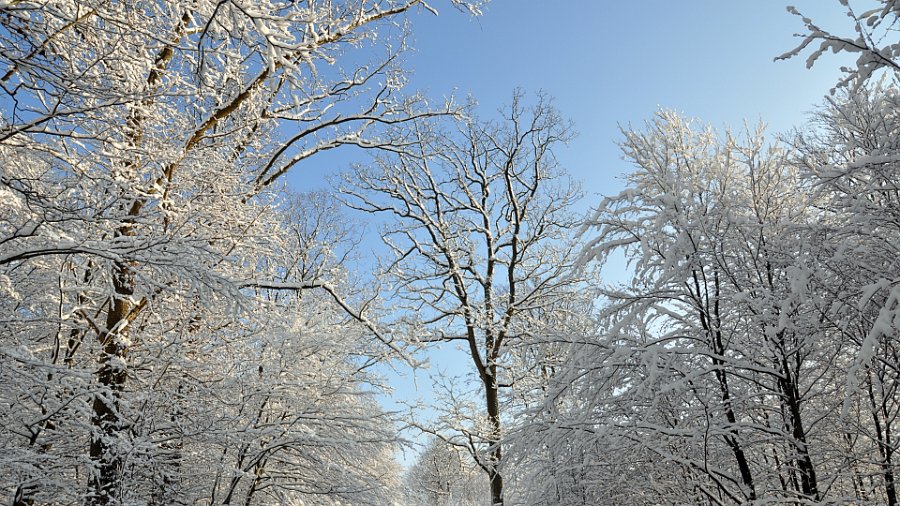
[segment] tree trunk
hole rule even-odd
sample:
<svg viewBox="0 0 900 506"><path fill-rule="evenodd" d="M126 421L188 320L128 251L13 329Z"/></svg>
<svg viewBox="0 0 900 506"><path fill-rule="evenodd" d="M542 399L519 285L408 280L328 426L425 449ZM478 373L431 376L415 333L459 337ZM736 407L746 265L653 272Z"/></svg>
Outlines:
<svg viewBox="0 0 900 506"><path fill-rule="evenodd" d="M126 361L128 349L127 345L128 321L132 309L133 281L131 271L126 264L118 264L113 281L115 292L115 297L107 314L106 328L99 338L103 347L97 376L99 387L93 401L92 424L94 428L91 440L90 455L93 465L88 484L88 505L106 505L114 503L119 494L120 478L123 466L123 460L118 442L123 425L120 410L120 401L127 379Z"/></svg>
<svg viewBox="0 0 900 506"><path fill-rule="evenodd" d="M737 418L732 406L731 397L726 375L723 369L724 365L720 360L713 360L717 367L716 376L718 380L722 398L726 418L731 428L728 434L724 436L724 439L732 451L740 472L742 481L748 490L748 500L753 501L757 498L755 488L753 477L747 458L739 439L739 433L737 429Z"/></svg>
<svg viewBox="0 0 900 506"><path fill-rule="evenodd" d="M747 496L750 501L754 501L757 497L752 473L745 453L740 441L736 414L734 408L726 370L726 362L721 358L713 357L714 375L718 384L725 416L731 429L723 437L726 443L731 450L739 469L742 482L747 489ZM701 283L698 273L695 269L692 274L695 292L694 296L698 304L698 315L703 329L707 336L708 346L719 357L727 356L725 342L721 334L722 322L719 303L721 290L718 270L713 270L714 290L713 298L710 302L709 286L705 281Z"/></svg>
<svg viewBox="0 0 900 506"><path fill-rule="evenodd" d="M783 355L781 359L781 375L778 380L787 409L788 421L792 434L792 443L797 453L797 465L800 475L801 492L808 497L816 501L820 500L815 469L808 450L807 440L801 414L799 389L791 374L790 368L787 361L787 357ZM784 347L783 339L779 335L782 351Z"/></svg>
<svg viewBox="0 0 900 506"><path fill-rule="evenodd" d="M489 474L491 493L492 506L503 506L504 502L503 495L503 479L498 467L502 459L502 449L500 440L501 432L501 427L499 397L499 390L496 377L496 365L492 362L488 367L488 373L485 384L486 401L491 433L488 437L493 448L490 453Z"/></svg>
<svg viewBox="0 0 900 506"><path fill-rule="evenodd" d="M897 506L897 498L893 468L892 458L893 454L893 446L890 440L890 419L887 412L883 392L881 402L877 403L873 387L873 382L870 370L867 385L872 417L875 429L877 447L881 458L880 467L882 467L886 498L887 497L887 506ZM880 415L884 415L884 427L882 427Z"/></svg>

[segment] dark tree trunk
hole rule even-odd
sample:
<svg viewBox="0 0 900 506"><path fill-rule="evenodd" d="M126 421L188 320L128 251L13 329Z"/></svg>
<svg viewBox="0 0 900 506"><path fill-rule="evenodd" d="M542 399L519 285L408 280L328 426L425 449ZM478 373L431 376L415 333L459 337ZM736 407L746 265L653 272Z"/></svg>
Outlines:
<svg viewBox="0 0 900 506"><path fill-rule="evenodd" d="M787 411L788 418L787 423L791 430L793 445L797 455L797 466L800 476L801 493L815 501L820 500L815 469L808 448L807 440L801 414L799 389L789 366L787 358L782 350L781 365L781 375L778 381ZM783 337L779 335L780 348L784 351L784 342Z"/></svg>
<svg viewBox="0 0 900 506"><path fill-rule="evenodd" d="M504 502L503 495L503 478L499 470L499 466L502 460L502 449L500 440L501 432L499 393L496 377L496 365L492 363L488 367L489 372L485 386L487 409L491 432L490 437L490 442L493 448L490 454L489 472L492 506L503 506Z"/></svg>
<svg viewBox="0 0 900 506"><path fill-rule="evenodd" d="M719 301L721 289L718 270L713 270L713 297L710 301L709 286L705 281L701 283L697 270L692 273L696 300L698 304L698 315L703 329L707 336L709 348L718 356L712 358L714 373L720 391L723 408L726 419L731 429L723 437L726 443L731 450L741 475L741 480L747 490L747 496L750 501L754 501L757 497L753 476L739 436L738 425L726 369L727 363L721 358L727 355L726 345L721 332L722 327Z"/></svg>
<svg viewBox="0 0 900 506"><path fill-rule="evenodd" d="M872 381L871 372L867 382L871 411L873 421L878 445L878 449L881 459L880 467L882 468L883 474L886 497L888 506L897 506L897 498L893 468L892 458L894 449L891 443L890 430L890 420L886 408L883 393L881 402L877 403ZM884 427L881 418L884 415Z"/></svg>

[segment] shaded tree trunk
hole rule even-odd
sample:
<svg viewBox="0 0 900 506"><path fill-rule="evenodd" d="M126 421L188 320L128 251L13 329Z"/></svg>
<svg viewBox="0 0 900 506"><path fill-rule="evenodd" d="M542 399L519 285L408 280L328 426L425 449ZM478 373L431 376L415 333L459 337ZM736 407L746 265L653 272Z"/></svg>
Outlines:
<svg viewBox="0 0 900 506"><path fill-rule="evenodd" d="M490 453L489 474L492 506L503 506L504 502L503 495L503 478L498 468L502 458L502 449L500 440L501 432L501 427L499 397L499 391L496 379L496 365L492 363L488 367L488 375L485 382L486 404L490 426L490 441L493 448Z"/></svg>
<svg viewBox="0 0 900 506"><path fill-rule="evenodd" d="M710 301L709 287L705 281L701 283L699 273L695 270L692 274L695 296L699 311L698 315L703 329L707 336L709 346L716 356L712 360L726 419L731 428L723 438L731 450L739 469L741 480L748 491L748 498L751 502L757 498L753 477L745 452L739 438L738 423L725 368L727 363L719 357L727 356L725 342L721 333L722 323L720 311L720 284L718 270L713 271L713 300Z"/></svg>
<svg viewBox="0 0 900 506"><path fill-rule="evenodd" d="M797 469L800 475L800 491L807 497L816 501L820 499L815 468L808 450L806 433L803 423L800 404L801 404L799 388L790 368L786 354L783 332L778 335L779 348L782 353L780 364L781 372L778 381L784 403L787 410L787 423L791 430L792 440L791 444L796 452Z"/></svg>
<svg viewBox="0 0 900 506"><path fill-rule="evenodd" d="M873 382L870 376L867 382L872 418L874 426L878 449L881 459L880 466L882 470L886 497L888 506L897 506L897 498L893 468L892 458L894 449L891 440L890 421L883 396L880 405L876 402L875 393L873 387ZM881 419L882 415L884 418L884 425Z"/></svg>

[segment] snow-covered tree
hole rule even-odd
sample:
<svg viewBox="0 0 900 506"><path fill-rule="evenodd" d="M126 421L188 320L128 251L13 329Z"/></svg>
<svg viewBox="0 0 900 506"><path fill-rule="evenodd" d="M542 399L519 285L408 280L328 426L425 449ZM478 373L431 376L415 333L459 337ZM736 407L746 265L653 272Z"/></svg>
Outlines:
<svg viewBox="0 0 900 506"><path fill-rule="evenodd" d="M218 422L236 417L228 403L242 394L217 390L225 384L244 391L257 410L243 425L251 433L258 421L281 417L300 385L283 390L269 382L301 372L285 370L270 353L296 331L290 297L273 293L315 286L326 299L349 308L338 278L301 279L282 251L288 239L278 178L317 153L345 145L371 149L403 149L397 124L450 111L450 107L427 109L421 97L403 94L404 73L398 64L408 13L431 8L421 0L371 0L316 2L244 1L167 1L125 2L60 0L0 2L0 159L0 311L0 374L3 378L3 489L16 505L43 502L106 504L194 501L213 489L176 480L185 472L207 421L212 432ZM326 411L335 405L347 408L334 416L366 432L359 378L332 385L321 376L308 386L306 405ZM273 471L297 448L261 453L261 444L280 444L279 430L308 430L282 419L282 428L240 443L262 455L246 472ZM355 364L352 349L341 345L324 373L344 370L337 363ZM221 470L232 480L238 448L227 446ZM259 484L275 495L289 486L265 473ZM343 493L359 485L359 480L327 490L295 488L296 493ZM383 432L363 436L346 427L342 437L384 442ZM274 388L271 400L259 393L267 383ZM263 369L255 374L244 362L255 360ZM200 422L182 428L187 412ZM477 12L477 5L453 1L454 5ZM347 467L356 454L340 454Z"/></svg>
<svg viewBox="0 0 900 506"><path fill-rule="evenodd" d="M760 131L742 138L729 133L720 138L716 132L664 110L642 130L626 130L622 149L635 166L622 193L605 199L584 229L589 238L584 259L603 261L620 252L631 261L631 278L626 284L605 288L601 335L575 346L548 394L548 404L535 423L536 442L551 450L547 474L577 473L568 491L545 481L539 496L578 504L606 500L638 504L644 501L732 503L763 501L845 500L853 491L836 456L842 449L839 401L848 354L846 346L823 319L833 304L826 290L834 275L821 267L828 257L818 211L819 199L784 146L767 145ZM653 480L638 490L621 478L644 474Z"/></svg>
<svg viewBox="0 0 900 506"><path fill-rule="evenodd" d="M895 343L898 331L896 320L898 223L896 161L899 153L896 140L898 107L896 86L881 83L862 86L841 94L817 111L813 125L796 137L799 158L822 201L822 225L829 235L823 245L828 254L821 267L831 273L830 281L825 287L833 306L822 315L834 334L842 340L849 356L845 363L847 385L843 410L848 434L855 434L848 442L846 457L860 477L880 476L888 504L897 504L893 459L896 448L892 435L900 399L897 395L898 377ZM858 485L861 495L872 495L868 486Z"/></svg>
<svg viewBox="0 0 900 506"><path fill-rule="evenodd" d="M433 438L419 455L413 465L407 470L404 480L406 506L481 506L490 504L490 494L489 483L485 474L479 469L466 450L447 443L437 438Z"/></svg>
<svg viewBox="0 0 900 506"><path fill-rule="evenodd" d="M895 455L897 448L894 435L900 401L898 397L898 357L895 344L900 331L898 303L900 296L897 259L900 178L896 175L900 156L897 133L900 126L897 81L900 69L895 28L900 18L900 6L896 1L882 0L861 6L855 2L842 2L854 29L849 37L824 30L813 20L802 16L806 31L800 45L782 58L794 57L813 47L806 64L811 67L827 51L856 54L856 64L842 69L846 74L837 87L844 89L815 114L813 126L797 136L796 142L802 164L823 200L823 220L830 232L826 246L831 254L825 266L834 274L829 288L834 304L826 319L854 355L846 364L847 374L843 414L847 425L846 461L852 470L857 497L883 499L886 504L897 505ZM882 483L875 487L873 478Z"/></svg>
<svg viewBox="0 0 900 506"><path fill-rule="evenodd" d="M879 0L867 2L858 0L837 0L845 11L847 16L851 20L852 34L835 33L824 28L813 19L806 16L794 6L788 6L787 11L801 18L805 32L797 35L802 40L796 47L775 59L784 60L798 56L808 49L812 48L806 59L806 67L811 68L826 53L845 53L856 56L855 64L842 67L845 76L839 80L835 88L858 88L864 84L872 77L882 71L892 74L900 73L900 48L896 41L895 32L897 24L900 19L900 3L896 0Z"/></svg>

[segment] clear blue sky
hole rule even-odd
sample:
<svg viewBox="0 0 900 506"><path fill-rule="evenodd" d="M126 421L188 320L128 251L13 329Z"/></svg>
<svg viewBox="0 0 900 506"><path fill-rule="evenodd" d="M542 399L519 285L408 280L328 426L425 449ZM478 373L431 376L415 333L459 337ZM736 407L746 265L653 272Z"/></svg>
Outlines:
<svg viewBox="0 0 900 506"><path fill-rule="evenodd" d="M580 135L562 155L569 172L583 181L588 192L607 192L617 187L612 178L626 169L615 143L619 138L619 125L638 124L649 118L658 107L671 108L713 124L740 126L745 118L754 123L762 117L774 131L782 131L802 122L804 113L821 100L835 82L839 65L835 58L826 58L810 71L802 58L774 63L773 58L793 48L799 40L792 35L802 30L801 19L786 12L786 2L774 0L658 0L654 1L604 0L499 0L489 4L483 17L473 20L446 12L436 18L415 20L417 53L409 61L417 72L411 84L438 94L452 87L474 95L486 110L493 110L509 100L511 88L518 86L530 91L541 89L556 97L559 110L574 121ZM837 0L809 0L792 3L807 15L828 27L851 28Z"/></svg>
<svg viewBox="0 0 900 506"><path fill-rule="evenodd" d="M582 181L587 194L610 193L619 188L615 177L628 168L620 159L616 141L620 138L619 125L638 124L649 118L658 107L671 108L717 126L741 126L745 118L753 123L762 118L775 133L803 122L804 113L820 101L837 79L839 65L848 61L828 54L813 70L806 70L803 58L774 63L773 58L793 48L799 40L792 35L803 30L800 19L786 12L789 3L825 26L847 33L851 28L837 0L806 0L787 2L775 0L494 0L485 7L483 16L474 19L453 10L447 0L431 0L441 15L433 16L423 10L412 15L414 51L406 56L407 66L415 71L408 85L438 98L453 92L458 96L472 95L479 101L484 117L509 101L513 88L520 87L529 92L543 90L553 96L562 115L573 120L580 135L559 156L569 172ZM324 176L346 169L352 161L365 160L365 154L348 150L314 159L292 174L289 181L298 191L325 187Z"/></svg>
<svg viewBox="0 0 900 506"><path fill-rule="evenodd" d="M620 125L639 125L661 107L674 109L718 127L765 120L772 132L784 131L803 122L805 113L821 101L839 77L838 67L848 59L826 55L815 69L806 70L803 58L774 63L773 58L793 48L799 41L792 35L803 30L801 19L786 12L787 3L774 0L555 0L493 0L480 18L472 19L449 8L447 0L431 0L442 12L437 18L423 11L413 17L414 51L407 56L407 66L415 70L408 86L426 91L432 97L473 95L480 103L483 117L507 103L516 86L530 92L542 90L555 97L562 115L573 120L580 135L558 155L566 170L584 184L586 208L600 201L598 194L614 193L621 188L617 176L629 169L616 147ZM352 162L366 160L364 152L334 152L298 167L288 180L298 191L327 187L323 176L345 170ZM825 27L846 33L852 29L837 0L805 0L790 2ZM430 395L427 375L419 374L417 394L409 377L390 375L400 400ZM432 355L433 366L460 372L471 364L446 350Z"/></svg>

